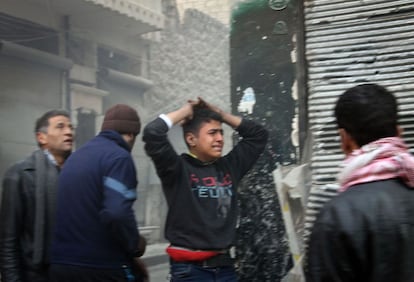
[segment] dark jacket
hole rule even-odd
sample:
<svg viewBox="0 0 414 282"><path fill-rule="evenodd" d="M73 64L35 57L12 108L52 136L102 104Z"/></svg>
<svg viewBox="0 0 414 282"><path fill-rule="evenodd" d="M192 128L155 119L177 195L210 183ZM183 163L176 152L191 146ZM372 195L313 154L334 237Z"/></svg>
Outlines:
<svg viewBox="0 0 414 282"><path fill-rule="evenodd" d="M252 121L243 119L237 130L242 138L230 153L214 162L204 163L186 154L178 155L173 148L167 137L168 126L160 117L146 126L143 133L143 138L146 152L152 159L162 183L163 190L169 207L165 230L166 238L174 245L191 249L208 250L228 249L233 243L237 217L237 188L241 179L254 164L263 151L267 141L268 133L262 126Z"/></svg>
<svg viewBox="0 0 414 282"><path fill-rule="evenodd" d="M38 150L26 159L12 166L5 174L3 181L2 201L0 219L0 263L2 282L20 282L47 281L48 249L50 242L51 225L53 220L58 169L47 157L42 150Z"/></svg>
<svg viewBox="0 0 414 282"><path fill-rule="evenodd" d="M312 232L309 244L309 249L306 272L306 282L334 282L338 281L347 282L363 282L414 281L414 189L408 187L397 179L378 181L353 186L327 203L319 215Z"/></svg>
<svg viewBox="0 0 414 282"><path fill-rule="evenodd" d="M51 264L64 264L100 268L120 269L124 265L128 265L138 248L139 237L137 224L132 206L136 198L137 175L134 163L128 145L117 132L108 130L102 132L72 154L66 161L59 178L59 187L55 227L51 250Z"/></svg>

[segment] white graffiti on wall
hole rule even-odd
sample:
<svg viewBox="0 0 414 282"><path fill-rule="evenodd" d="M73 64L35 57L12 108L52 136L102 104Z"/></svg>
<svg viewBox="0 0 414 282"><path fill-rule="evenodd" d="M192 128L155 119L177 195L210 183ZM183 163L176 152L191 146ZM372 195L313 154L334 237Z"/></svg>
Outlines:
<svg viewBox="0 0 414 282"><path fill-rule="evenodd" d="M247 112L247 114L252 114L253 112L253 108L256 102L256 99L255 94L253 88L249 87L243 91L243 95L238 105L238 109L237 107L238 112Z"/></svg>

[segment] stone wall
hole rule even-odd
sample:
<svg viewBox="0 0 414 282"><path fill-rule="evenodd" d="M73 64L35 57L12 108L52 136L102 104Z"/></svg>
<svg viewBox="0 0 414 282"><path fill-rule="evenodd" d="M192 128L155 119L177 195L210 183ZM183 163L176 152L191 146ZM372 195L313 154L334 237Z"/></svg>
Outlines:
<svg viewBox="0 0 414 282"><path fill-rule="evenodd" d="M182 23L175 27L171 27L162 32L160 43L151 48L151 79L157 82L149 97L151 106L154 110L154 114L171 111L182 105L188 99L193 99L200 96L213 103L220 104L224 109L229 110L230 97L229 56L228 28L223 24L197 10L187 10Z"/></svg>

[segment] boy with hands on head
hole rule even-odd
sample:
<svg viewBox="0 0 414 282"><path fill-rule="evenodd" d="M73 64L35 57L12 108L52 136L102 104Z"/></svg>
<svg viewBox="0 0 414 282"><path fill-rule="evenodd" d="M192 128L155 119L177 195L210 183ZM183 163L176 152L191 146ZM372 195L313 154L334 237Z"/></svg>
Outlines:
<svg viewBox="0 0 414 282"><path fill-rule="evenodd" d="M170 267L171 281L216 281L237 281L234 265L234 261L229 252L234 240L238 212L237 201L238 185L243 176L251 169L265 148L268 136L267 130L261 125L257 123L224 111L200 98L196 100L188 100L181 108L166 114L162 114L144 128L143 137L146 152L153 160L157 173L161 180L163 191L169 207L166 221L165 234L170 243L167 252L170 257L171 269ZM176 124L181 124L183 129L183 138L190 152L178 155L167 137L169 129ZM224 144L222 122L236 130L242 138L228 154L221 156Z"/></svg>

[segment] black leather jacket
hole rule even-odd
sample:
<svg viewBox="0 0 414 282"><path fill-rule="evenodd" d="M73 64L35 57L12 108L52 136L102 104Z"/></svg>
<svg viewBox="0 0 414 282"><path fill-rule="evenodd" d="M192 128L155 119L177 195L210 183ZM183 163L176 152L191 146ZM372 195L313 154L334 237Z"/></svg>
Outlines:
<svg viewBox="0 0 414 282"><path fill-rule="evenodd" d="M26 159L16 164L9 169L4 176L3 182L2 201L0 216L0 261L1 277L3 282L21 282L46 281L47 273L46 264L42 262L36 265L33 262L33 244L35 228L36 177L42 171L36 171L35 158L36 151Z"/></svg>
<svg viewBox="0 0 414 282"><path fill-rule="evenodd" d="M332 199L322 210L313 228L309 244L309 251L307 255L306 282L322 281L331 282L342 281L357 282L414 281L414 188L409 188L397 179L391 179L356 185Z"/></svg>

